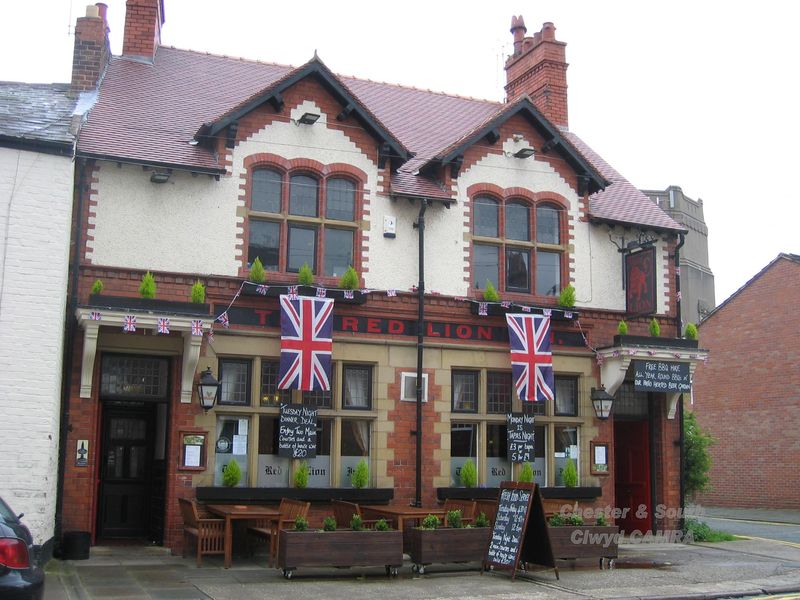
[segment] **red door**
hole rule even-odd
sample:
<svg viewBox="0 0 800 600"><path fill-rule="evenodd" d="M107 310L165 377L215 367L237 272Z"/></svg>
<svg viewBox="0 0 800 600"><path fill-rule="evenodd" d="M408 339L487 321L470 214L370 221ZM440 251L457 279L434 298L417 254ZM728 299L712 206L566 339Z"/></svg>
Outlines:
<svg viewBox="0 0 800 600"><path fill-rule="evenodd" d="M615 472L615 490L616 506L623 511L623 517L616 521L626 534L635 531L646 532L651 530L651 508L650 467L648 425L647 421L616 421L614 425L615 447L614 462Z"/></svg>

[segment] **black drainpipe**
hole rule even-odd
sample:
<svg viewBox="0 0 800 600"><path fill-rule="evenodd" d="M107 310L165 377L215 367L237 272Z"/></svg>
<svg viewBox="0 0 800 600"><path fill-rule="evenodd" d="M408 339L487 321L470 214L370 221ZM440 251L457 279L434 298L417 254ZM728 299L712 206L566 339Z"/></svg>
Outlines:
<svg viewBox="0 0 800 600"><path fill-rule="evenodd" d="M81 228L86 180L86 162L75 157L75 168L78 172L78 179L73 194L73 202L74 210L72 222L72 237L74 245L71 260L69 289L67 303L63 342L62 361L61 410L59 434L59 449L57 491L54 530L54 542L59 552L63 523L63 492L67 446L67 437L70 430L70 398L76 324L75 312L78 301L78 283L80 259L80 251L82 243Z"/></svg>
<svg viewBox="0 0 800 600"><path fill-rule="evenodd" d="M682 531L684 527L685 493L685 447L684 424L684 406L683 393L679 398L678 415L680 428L679 429L679 458L680 462L679 473L680 480L679 487L679 495L680 513L679 526ZM680 250L685 242L685 237L683 233L679 233L680 240L675 249L674 258L674 264L676 268L676 274L675 279L677 303L677 317L676 334L679 339L682 334L681 300L680 295L681 284L680 271Z"/></svg>
<svg viewBox="0 0 800 600"><path fill-rule="evenodd" d="M424 279L425 270L424 251L425 213L428 205L428 199L422 199L418 215L418 219L415 225L419 230L418 269L419 280L418 286L417 357L416 390L416 431L411 433L416 434L416 470L415 499L414 506L422 507L422 413L423 383L423 365L424 319L425 315L424 308L424 292L425 288Z"/></svg>

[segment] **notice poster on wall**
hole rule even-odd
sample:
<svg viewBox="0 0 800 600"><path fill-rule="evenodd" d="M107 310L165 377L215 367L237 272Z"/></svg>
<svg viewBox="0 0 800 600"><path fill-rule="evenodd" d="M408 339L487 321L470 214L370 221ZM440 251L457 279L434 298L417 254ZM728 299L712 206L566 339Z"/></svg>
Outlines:
<svg viewBox="0 0 800 600"><path fill-rule="evenodd" d="M534 415L526 414L519 412L507 413L507 444L508 460L513 463L533 462L534 458Z"/></svg>
<svg viewBox="0 0 800 600"><path fill-rule="evenodd" d="M305 459L316 457L317 417L317 408L309 405L292 404L280 403L280 413L278 443L278 456Z"/></svg>

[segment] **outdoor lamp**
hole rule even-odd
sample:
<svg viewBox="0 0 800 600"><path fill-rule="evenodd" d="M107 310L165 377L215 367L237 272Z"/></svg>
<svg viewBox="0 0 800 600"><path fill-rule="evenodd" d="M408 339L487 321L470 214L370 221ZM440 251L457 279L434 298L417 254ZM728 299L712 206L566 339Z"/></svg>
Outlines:
<svg viewBox="0 0 800 600"><path fill-rule="evenodd" d="M213 375L209 366L202 374L200 380L197 385L198 394L200 403L204 410L207 411L213 407L218 397L221 386L221 383Z"/></svg>
<svg viewBox="0 0 800 600"><path fill-rule="evenodd" d="M602 386L600 389L594 388L591 389L591 399L596 415L598 419L605 420L609 417L612 407L615 398L607 392Z"/></svg>
<svg viewBox="0 0 800 600"><path fill-rule="evenodd" d="M531 147L524 147L514 153L513 156L517 158L524 159L528 158L534 155L535 150Z"/></svg>
<svg viewBox="0 0 800 600"><path fill-rule="evenodd" d="M298 121L299 123L308 125L312 125L320 118L320 114L307 112L302 115Z"/></svg>

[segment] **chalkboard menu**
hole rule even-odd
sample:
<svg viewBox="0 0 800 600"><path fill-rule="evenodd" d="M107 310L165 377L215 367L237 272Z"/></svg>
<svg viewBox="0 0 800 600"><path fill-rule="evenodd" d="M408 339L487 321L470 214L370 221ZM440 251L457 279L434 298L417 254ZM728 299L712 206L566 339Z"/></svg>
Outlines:
<svg viewBox="0 0 800 600"><path fill-rule="evenodd" d="M316 457L317 408L313 406L281 403L278 440L278 456L304 459Z"/></svg>
<svg viewBox="0 0 800 600"><path fill-rule="evenodd" d="M508 460L513 463L533 462L534 458L534 416L516 412L507 414L507 442Z"/></svg>
<svg viewBox="0 0 800 600"><path fill-rule="evenodd" d="M674 393L691 392L691 387L689 363L641 360L634 360L635 377L634 386L635 391L670 392Z"/></svg>
<svg viewBox="0 0 800 600"><path fill-rule="evenodd" d="M525 537L528 514L533 493L533 489L527 485L526 487L505 487L501 488L496 517L489 545L487 556L487 562L493 565L512 569L516 569L520 550Z"/></svg>

